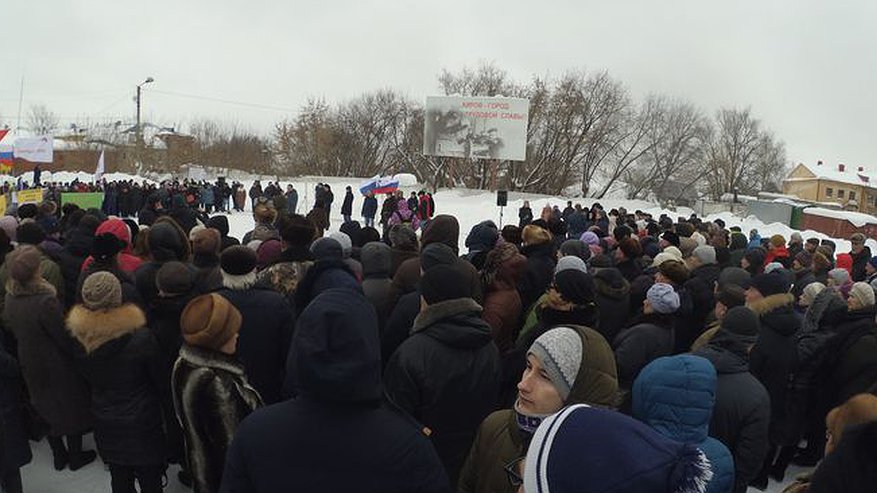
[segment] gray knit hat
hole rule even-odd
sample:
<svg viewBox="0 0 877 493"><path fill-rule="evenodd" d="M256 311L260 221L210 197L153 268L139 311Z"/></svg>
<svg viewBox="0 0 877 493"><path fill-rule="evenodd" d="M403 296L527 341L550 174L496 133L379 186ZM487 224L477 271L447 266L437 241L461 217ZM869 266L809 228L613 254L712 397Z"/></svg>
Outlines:
<svg viewBox="0 0 877 493"><path fill-rule="evenodd" d="M103 310L117 307L122 304L122 291L120 281L112 274L105 271L99 271L88 276L85 280L82 287L82 297L84 306L91 310Z"/></svg>
<svg viewBox="0 0 877 493"><path fill-rule="evenodd" d="M654 283L647 293L647 298L654 310L659 313L664 314L674 313L680 306L680 298L671 285L663 283Z"/></svg>
<svg viewBox="0 0 877 493"><path fill-rule="evenodd" d="M702 245L694 248L692 255L698 259L701 263L705 265L716 264L716 252L714 247L706 245Z"/></svg>
<svg viewBox="0 0 877 493"><path fill-rule="evenodd" d="M586 274L588 273L587 265L585 263L582 259L576 256L570 256L565 256L559 259L556 265L555 270L555 274L565 270L571 269L578 270Z"/></svg>
<svg viewBox="0 0 877 493"><path fill-rule="evenodd" d="M563 400L566 401L573 386L581 365L583 350L582 338L574 329L566 327L556 327L546 332L534 341L528 352L538 359Z"/></svg>

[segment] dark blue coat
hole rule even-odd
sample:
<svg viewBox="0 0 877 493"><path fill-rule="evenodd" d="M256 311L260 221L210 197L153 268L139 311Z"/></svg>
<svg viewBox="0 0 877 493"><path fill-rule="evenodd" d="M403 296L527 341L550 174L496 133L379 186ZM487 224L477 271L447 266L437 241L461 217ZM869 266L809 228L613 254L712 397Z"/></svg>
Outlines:
<svg viewBox="0 0 877 493"><path fill-rule="evenodd" d="M378 203L377 198L373 197L366 197L363 202L362 211L362 216L368 218L374 218L377 212L378 207Z"/></svg>
<svg viewBox="0 0 877 493"><path fill-rule="evenodd" d="M703 451L712 465L713 477L707 488L706 493L730 493L734 486L734 463L732 455L726 446L716 439L708 436L710 421L716 396L717 376L715 368L709 361L701 357L689 355L657 358L643 369L633 385L633 415L666 437L680 442L694 444Z"/></svg>
<svg viewBox="0 0 877 493"><path fill-rule="evenodd" d="M23 406L23 400L20 389L23 387L17 360L5 350L0 336L0 471L9 471L14 470L30 462L32 458L31 451L22 418Z"/></svg>
<svg viewBox="0 0 877 493"><path fill-rule="evenodd" d="M450 491L447 479L434 449L415 423L401 412L382 405L380 346L375 310L362 294L350 288L331 288L319 294L301 314L288 359L287 383L298 395L293 399L255 411L240 424L227 458L220 492L329 492L354 491L362 493L443 492Z"/></svg>

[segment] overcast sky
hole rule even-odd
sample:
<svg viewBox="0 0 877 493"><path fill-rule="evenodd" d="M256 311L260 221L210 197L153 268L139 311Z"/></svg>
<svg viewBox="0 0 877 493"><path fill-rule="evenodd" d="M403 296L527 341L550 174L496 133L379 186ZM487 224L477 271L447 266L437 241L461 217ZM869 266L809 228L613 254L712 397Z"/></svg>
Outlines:
<svg viewBox="0 0 877 493"><path fill-rule="evenodd" d="M557 75L568 69L604 70L624 82L637 99L654 92L688 99L710 113L723 106L747 106L786 143L790 160L840 162L877 169L874 119L877 114L877 38L873 25L877 17L877 1L760 0L714 1L693 0L545 1L494 0L429 2L403 1L154 0L141 2L112 0L4 0L0 5L5 45L0 51L0 121L14 126L18 111L19 83L24 74L24 114L31 104L44 103L67 123L89 115L134 119L133 87L148 76L156 78L150 89L296 110L309 96L340 101L374 89L394 86L418 101L438 92L437 75L442 68L456 69L491 60L522 82L535 75ZM146 92L143 101L145 119L164 125L184 125L198 117L234 120L260 132L268 132L276 121L294 114Z"/></svg>

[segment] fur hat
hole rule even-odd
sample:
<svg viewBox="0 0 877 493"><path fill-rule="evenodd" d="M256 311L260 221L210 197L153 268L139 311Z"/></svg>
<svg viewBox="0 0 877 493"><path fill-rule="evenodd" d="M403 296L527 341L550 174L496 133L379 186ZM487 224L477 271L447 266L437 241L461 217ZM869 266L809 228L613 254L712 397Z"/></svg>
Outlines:
<svg viewBox="0 0 877 493"><path fill-rule="evenodd" d="M20 244L39 245L46 239L46 234L43 228L37 223L33 221L26 221L18 226L16 234L17 240Z"/></svg>
<svg viewBox="0 0 877 493"><path fill-rule="evenodd" d="M682 237L680 240L680 246L679 248L684 258L690 257L694 250L698 246L696 241L690 238Z"/></svg>
<svg viewBox="0 0 877 493"><path fill-rule="evenodd" d="M221 249L221 232L215 228L202 228L196 232L194 227L190 233L190 237L192 241L193 254L201 256L218 256Z"/></svg>
<svg viewBox="0 0 877 493"><path fill-rule="evenodd" d="M583 352L583 346L581 336L574 330L567 327L557 327L549 330L537 338L530 347L528 353L535 356L547 373L550 380L559 393L562 400L566 401L573 386L581 364Z"/></svg>
<svg viewBox="0 0 877 493"><path fill-rule="evenodd" d="M524 245L544 244L551 242L551 233L547 230L535 225L531 224L524 227L522 234L522 237Z"/></svg>
<svg viewBox="0 0 877 493"><path fill-rule="evenodd" d="M187 304L180 316L180 327L183 338L188 345L216 350L222 347L238 333L242 320L240 312L227 300L221 295L213 293L196 297Z"/></svg>
<svg viewBox="0 0 877 493"><path fill-rule="evenodd" d="M860 307L872 307L875 303L875 294L873 289L869 284L862 282L855 282L852 286L849 292L849 297L856 299L859 303Z"/></svg>
<svg viewBox="0 0 877 493"><path fill-rule="evenodd" d="M814 270L820 271L822 270L831 269L832 265L831 261L821 252L817 252L813 256L813 262Z"/></svg>
<svg viewBox="0 0 877 493"><path fill-rule="evenodd" d="M92 256L95 260L106 261L114 257L126 247L125 242L111 233L107 232L106 233L102 233L94 237L91 252Z"/></svg>
<svg viewBox="0 0 877 493"><path fill-rule="evenodd" d="M558 272L555 276L554 285L559 294L566 300L576 305L581 306L594 302L595 296L594 284L591 276L576 269L568 269Z"/></svg>
<svg viewBox="0 0 877 493"><path fill-rule="evenodd" d="M20 283L26 283L35 279L40 275L40 266L42 258L41 252L35 246L27 245L23 245L14 250L6 256L5 264L8 269L9 276L16 281Z"/></svg>
<svg viewBox="0 0 877 493"><path fill-rule="evenodd" d="M389 228L388 236L392 247L399 250L412 251L417 251L418 245L418 241L417 236L413 229L407 225L403 224L397 224Z"/></svg>
<svg viewBox="0 0 877 493"><path fill-rule="evenodd" d="M83 283L81 290L83 304L90 310L104 310L121 306L122 302L122 291L120 282L115 275L105 271L98 271L88 276Z"/></svg>
<svg viewBox="0 0 877 493"><path fill-rule="evenodd" d="M773 247L778 248L786 245L786 241L784 237L783 236L779 234L775 234L770 237L770 243Z"/></svg>
<svg viewBox="0 0 877 493"><path fill-rule="evenodd" d="M257 263L257 255L255 251L245 246L236 245L228 248L222 252L220 259L220 264L223 274L234 276L243 276L251 273L256 269Z"/></svg>
<svg viewBox="0 0 877 493"><path fill-rule="evenodd" d="M717 302L721 302L728 309L739 306L744 306L746 301L746 296L745 291L740 285L734 284L726 284L726 285L719 287L716 291L715 297Z"/></svg>
<svg viewBox="0 0 877 493"><path fill-rule="evenodd" d="M647 298L655 312L663 314L668 314L676 312L680 306L680 298L678 294L671 285L663 283L654 283L647 293Z"/></svg>
<svg viewBox="0 0 877 493"><path fill-rule="evenodd" d="M750 273L739 267L729 267L722 270L719 275L717 282L719 287L730 285L735 285L741 287L747 284L751 277Z"/></svg>
<svg viewBox="0 0 877 493"><path fill-rule="evenodd" d="M758 291L763 297L767 297L776 294L788 293L790 286L785 275L779 271L775 271L770 273L762 273L753 277L745 288L752 288Z"/></svg>
<svg viewBox="0 0 877 493"><path fill-rule="evenodd" d="M156 275L156 287L163 293L167 295L180 295L189 293L194 287L195 277L193 272L186 264L176 261L170 261L161 266Z"/></svg>
<svg viewBox="0 0 877 493"><path fill-rule="evenodd" d="M716 263L716 251L714 247L706 245L702 245L695 248L692 253L692 256L698 259L702 265L710 265Z"/></svg>
<svg viewBox="0 0 877 493"><path fill-rule="evenodd" d="M452 266L448 265L437 265L425 271L420 280L420 286L421 294L428 305L430 305L454 299L465 298L471 298L471 287L464 274Z"/></svg>
<svg viewBox="0 0 877 493"><path fill-rule="evenodd" d="M808 269L811 267L813 260L813 256L808 251L803 250L795 256L794 260L798 262L803 268Z"/></svg>
<svg viewBox="0 0 877 493"><path fill-rule="evenodd" d="M670 259L663 262L658 266L658 271L665 277L678 286L683 285L689 278L689 273L684 263L674 259Z"/></svg>

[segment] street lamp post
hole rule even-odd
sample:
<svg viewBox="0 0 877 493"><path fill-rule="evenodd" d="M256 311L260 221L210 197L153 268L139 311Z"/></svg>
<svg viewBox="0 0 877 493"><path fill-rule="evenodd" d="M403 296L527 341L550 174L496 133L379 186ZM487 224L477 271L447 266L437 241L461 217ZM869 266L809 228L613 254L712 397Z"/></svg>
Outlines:
<svg viewBox="0 0 877 493"><path fill-rule="evenodd" d="M138 160L142 160L143 138L141 123L141 96L142 86L155 81L152 77L148 77L146 80L136 86L136 94L135 98L136 104L136 123L135 134Z"/></svg>

